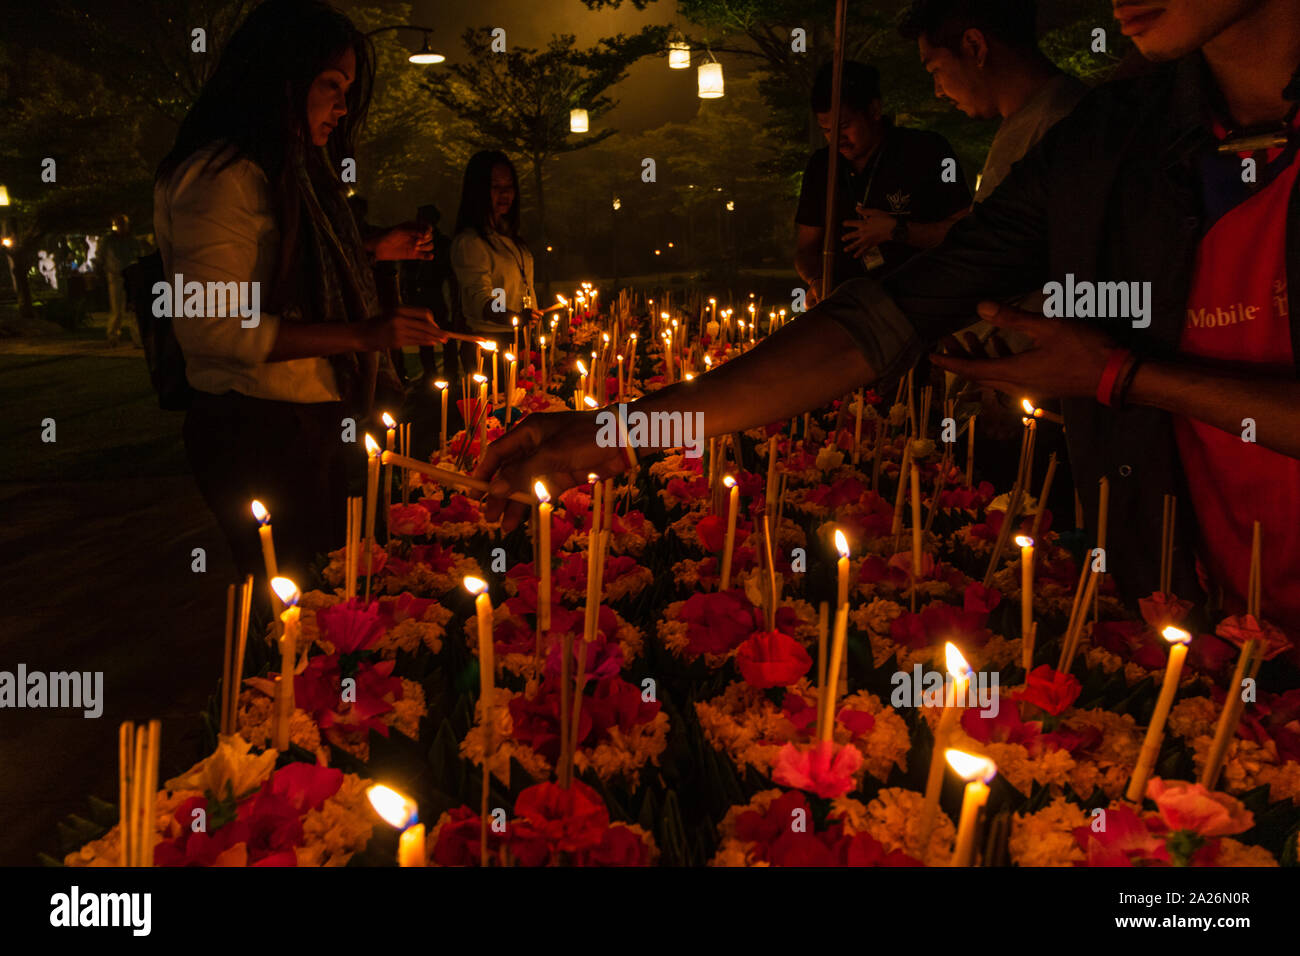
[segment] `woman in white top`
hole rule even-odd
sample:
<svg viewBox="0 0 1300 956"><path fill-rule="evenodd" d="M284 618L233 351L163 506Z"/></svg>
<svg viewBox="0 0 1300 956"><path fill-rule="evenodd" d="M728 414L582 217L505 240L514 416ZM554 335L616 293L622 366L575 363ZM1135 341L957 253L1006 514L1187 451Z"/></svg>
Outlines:
<svg viewBox="0 0 1300 956"><path fill-rule="evenodd" d="M347 207L340 171L365 116L373 84L373 54L369 43L345 16L319 0L268 0L253 11L230 39L213 74L179 129L175 145L158 169L155 188L155 229L168 283L202 283L209 295L198 309L173 310L173 325L196 397L186 416L183 439L195 477L243 572L261 574L262 561L249 501L258 497L272 513L280 565L288 575L305 575L313 558L342 539L348 459L363 459L359 441L386 349L443 340L427 309L404 307L382 314L376 293L370 259L427 256L433 238L405 225L365 243ZM210 291L224 283L254 315L241 315Z"/></svg>
<svg viewBox="0 0 1300 956"><path fill-rule="evenodd" d="M534 263L531 251L519 234L519 195L517 171L507 156L500 151L487 150L476 153L467 164L450 256L457 286L457 319L468 330L505 343L513 336L512 317L518 316L523 323L539 318L534 287Z"/></svg>

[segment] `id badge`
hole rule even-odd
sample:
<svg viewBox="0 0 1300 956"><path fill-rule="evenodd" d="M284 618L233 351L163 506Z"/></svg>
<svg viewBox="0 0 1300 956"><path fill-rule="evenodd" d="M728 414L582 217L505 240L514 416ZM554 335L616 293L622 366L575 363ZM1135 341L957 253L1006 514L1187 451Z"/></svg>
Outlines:
<svg viewBox="0 0 1300 956"><path fill-rule="evenodd" d="M885 261L884 257L879 247L873 247L863 254L862 259L863 264L868 272L872 271L884 265Z"/></svg>

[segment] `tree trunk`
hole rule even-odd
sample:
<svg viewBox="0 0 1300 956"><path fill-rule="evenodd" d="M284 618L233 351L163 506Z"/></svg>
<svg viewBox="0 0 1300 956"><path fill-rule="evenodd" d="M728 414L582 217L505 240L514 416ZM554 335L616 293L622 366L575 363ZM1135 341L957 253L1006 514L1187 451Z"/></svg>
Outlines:
<svg viewBox="0 0 1300 956"><path fill-rule="evenodd" d="M30 252L26 247L19 245L12 249L7 256L17 299L17 304L19 316L25 319L32 319L36 318L28 276L31 264Z"/></svg>
<svg viewBox="0 0 1300 956"><path fill-rule="evenodd" d="M538 307L542 301L550 303L553 297L551 291L550 258L546 250L548 242L547 237L547 222L544 196L543 173L544 157L535 153L532 160L540 234L539 251L535 261L541 266L536 270L540 278L539 303L534 303L534 307Z"/></svg>

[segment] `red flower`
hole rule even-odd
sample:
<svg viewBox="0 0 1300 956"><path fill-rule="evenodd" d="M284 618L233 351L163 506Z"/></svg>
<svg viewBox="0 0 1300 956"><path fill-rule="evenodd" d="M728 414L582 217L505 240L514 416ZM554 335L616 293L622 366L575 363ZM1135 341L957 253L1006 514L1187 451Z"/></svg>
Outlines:
<svg viewBox="0 0 1300 956"><path fill-rule="evenodd" d="M1146 623L1158 631L1169 625L1178 625L1193 606L1191 601L1180 599L1162 592L1153 592L1149 597L1140 599L1138 603L1141 614Z"/></svg>
<svg viewBox="0 0 1300 956"><path fill-rule="evenodd" d="M997 742L1004 743L1018 743L1026 746L1032 753L1036 748L1041 729L1040 722L1023 722L1015 707L1000 707L996 715L985 716L983 712L975 708L966 708L961 717L961 724L966 733L981 743Z"/></svg>
<svg viewBox="0 0 1300 956"><path fill-rule="evenodd" d="M792 830L797 811L801 811L801 820L811 823L811 814L805 795L796 789L784 793L770 804L766 812L761 813L752 809L743 811L736 818L736 834L738 839L759 844L757 851L760 859L766 859L768 846L783 834Z"/></svg>
<svg viewBox="0 0 1300 956"><path fill-rule="evenodd" d="M787 691L783 699L782 710L797 732L805 732L812 726L816 719L817 708L809 703L799 694Z"/></svg>
<svg viewBox="0 0 1300 956"><path fill-rule="evenodd" d="M896 850L887 852L882 844L868 833L863 832L852 836L845 836L836 847L842 865L847 866L917 867L924 866L923 862L901 851Z"/></svg>
<svg viewBox="0 0 1300 956"><path fill-rule="evenodd" d="M834 741L819 741L804 748L791 744L784 745L779 752L772 776L774 782L814 793L824 798L837 798L853 790L853 775L862 765L862 755L851 743L836 749Z"/></svg>
<svg viewBox="0 0 1300 956"><path fill-rule="evenodd" d="M687 623L688 647L692 654L726 654L737 646L755 630L753 607L741 590L732 589L724 592L696 593L685 601L679 613L679 619Z"/></svg>
<svg viewBox="0 0 1300 956"><path fill-rule="evenodd" d="M569 790L549 781L534 785L521 792L515 804L516 828L525 839L532 835L544 840L555 850L575 852L600 846L609 823L608 811L598 793L579 780L573 780Z"/></svg>
<svg viewBox="0 0 1300 956"><path fill-rule="evenodd" d="M1002 599L1001 592L993 588L986 588L981 583L972 581L967 585L963 597L963 609L968 612L982 614L986 616L998 607Z"/></svg>
<svg viewBox="0 0 1300 956"><path fill-rule="evenodd" d="M1073 832L1076 842L1087 854L1086 866L1131 866L1139 864L1169 865L1169 856L1162 837L1152 833L1146 821L1129 806L1120 806L1106 810L1105 825L1096 830L1090 825L1076 828Z"/></svg>
<svg viewBox="0 0 1300 956"><path fill-rule="evenodd" d="M853 710L846 707L841 709L837 715L837 721L849 730L854 739L869 733L874 728L875 718L870 712Z"/></svg>
<svg viewBox="0 0 1300 956"><path fill-rule="evenodd" d="M696 531L703 549L714 554L721 554L725 546L727 520L725 516L710 514L700 519L696 526ZM739 546L748 536L748 531L743 522L738 521L737 527L735 532L734 545Z"/></svg>
<svg viewBox="0 0 1300 956"><path fill-rule="evenodd" d="M479 814L463 805L450 811L438 832L438 840L432 849L431 860L439 866L475 866L481 863L480 843L481 825ZM500 839L489 826L489 845Z"/></svg>
<svg viewBox="0 0 1300 956"><path fill-rule="evenodd" d="M390 507L389 511L388 526L394 535L413 536L426 534L430 527L430 511L418 504L408 505L397 504Z"/></svg>
<svg viewBox="0 0 1300 956"><path fill-rule="evenodd" d="M332 644L337 654L350 654L369 648L383 636L385 627L376 601L364 606L354 598L348 602L317 610L316 617L322 639Z"/></svg>
<svg viewBox="0 0 1300 956"><path fill-rule="evenodd" d="M1253 638L1259 641L1259 645L1264 660L1270 660L1292 648L1292 642L1283 631L1273 625L1262 622L1250 615L1244 615L1226 618L1216 627L1216 634L1240 648L1244 645L1246 641Z"/></svg>
<svg viewBox="0 0 1300 956"><path fill-rule="evenodd" d="M611 866L636 867L648 865L648 849L645 843L637 833L626 826L612 825L604 831L599 845L579 854L575 862L581 866Z"/></svg>
<svg viewBox="0 0 1300 956"><path fill-rule="evenodd" d="M270 792L286 799L299 814L318 809L339 790L345 778L342 770L302 763L291 763L276 771L270 781Z"/></svg>
<svg viewBox="0 0 1300 956"><path fill-rule="evenodd" d="M811 657L801 644L793 638L780 632L765 632L753 633L737 650L736 659L737 667L746 682L756 688L785 687L795 683L807 672L812 663Z"/></svg>
<svg viewBox="0 0 1300 956"><path fill-rule="evenodd" d="M1166 781L1154 776L1148 781L1146 795L1155 802L1162 819L1171 831L1188 830L1204 837L1229 836L1247 831L1254 826L1254 815L1238 800L1225 793L1208 791L1202 784L1183 781Z"/></svg>
<svg viewBox="0 0 1300 956"><path fill-rule="evenodd" d="M1069 673L1062 673L1045 664L1036 668L1027 676L1025 688L1010 695L1011 700L1023 701L1037 707L1050 715L1057 716L1070 707L1081 693L1082 688L1079 680Z"/></svg>

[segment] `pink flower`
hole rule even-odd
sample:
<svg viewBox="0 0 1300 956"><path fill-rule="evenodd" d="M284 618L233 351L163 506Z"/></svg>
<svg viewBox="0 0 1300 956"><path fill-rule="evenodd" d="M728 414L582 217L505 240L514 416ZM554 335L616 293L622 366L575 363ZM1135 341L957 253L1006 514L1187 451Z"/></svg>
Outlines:
<svg viewBox="0 0 1300 956"><path fill-rule="evenodd" d="M318 610L316 616L321 638L333 645L337 654L349 654L369 648L384 634L385 626L380 614L377 601L364 606L354 599L347 602Z"/></svg>
<svg viewBox="0 0 1300 956"><path fill-rule="evenodd" d="M412 505L394 505L389 508L389 527L393 534L405 536L414 536L426 534L430 527L430 515L429 510L417 504Z"/></svg>
<svg viewBox="0 0 1300 956"><path fill-rule="evenodd" d="M1292 648L1292 642L1283 631L1273 625L1262 622L1249 614L1225 618L1216 628L1216 634L1240 648L1250 639L1254 638L1260 642L1261 652L1264 660L1270 660Z"/></svg>
<svg viewBox="0 0 1300 956"><path fill-rule="evenodd" d="M1154 801L1162 819L1171 830L1190 830L1204 837L1228 836L1244 832L1254 826L1253 814L1238 800L1225 793L1208 791L1202 784L1183 781L1166 781L1154 776L1148 782L1146 796Z"/></svg>
<svg viewBox="0 0 1300 956"><path fill-rule="evenodd" d="M861 753L851 743L837 749L833 741L819 741L804 749L792 744L786 744L780 750L772 775L775 782L809 792L828 799L844 796L854 788L853 774L861 767L863 760Z"/></svg>
<svg viewBox="0 0 1300 956"><path fill-rule="evenodd" d="M1178 625L1192 607L1193 602L1160 592L1153 592L1149 597L1140 599L1138 602L1141 614L1146 623L1158 631L1169 625Z"/></svg>

